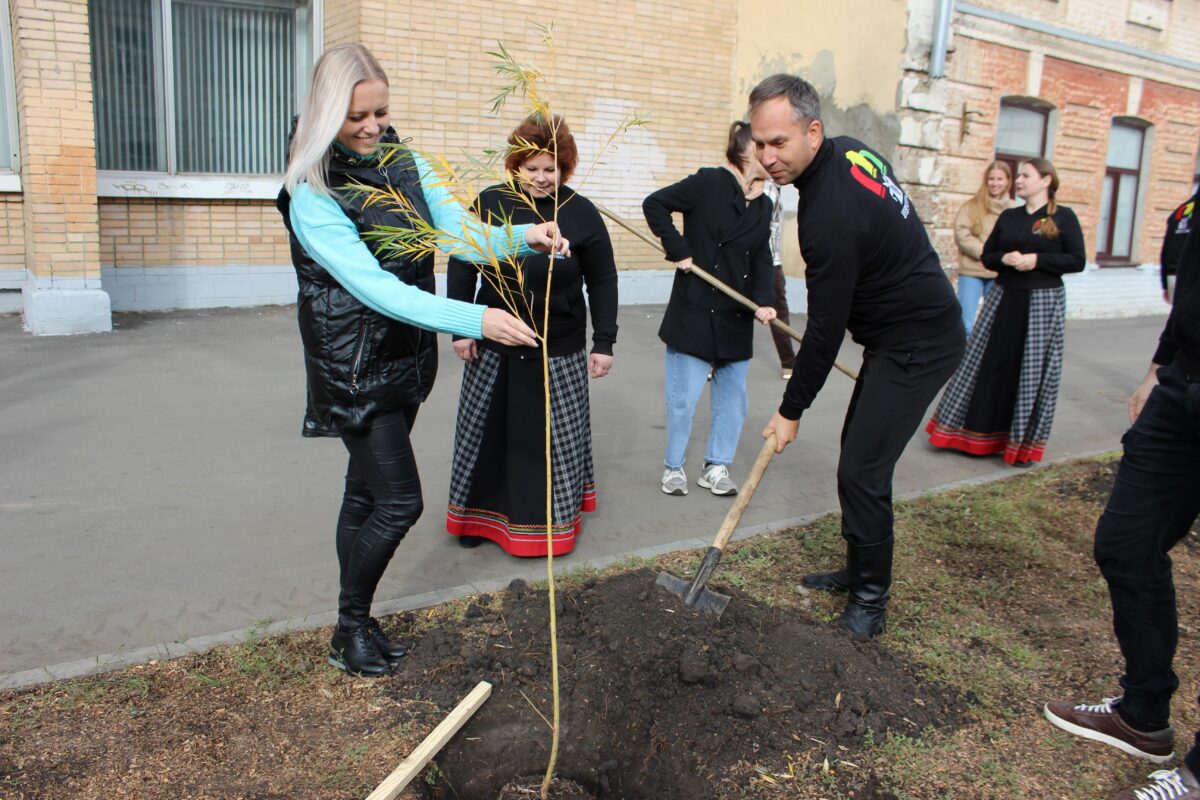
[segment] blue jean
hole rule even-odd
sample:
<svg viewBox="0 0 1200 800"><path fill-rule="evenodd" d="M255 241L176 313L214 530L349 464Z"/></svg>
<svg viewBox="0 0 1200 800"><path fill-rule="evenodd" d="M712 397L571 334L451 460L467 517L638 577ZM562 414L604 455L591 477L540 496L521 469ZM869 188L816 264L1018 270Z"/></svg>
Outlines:
<svg viewBox="0 0 1200 800"><path fill-rule="evenodd" d="M711 424L705 459L707 463L728 465L733 462L748 407L746 384L749 360L710 363L667 346L665 366L666 388L667 444L663 465L672 469L682 468L691 431L692 421L696 406L707 382L708 370L712 368L710 397L711 409Z"/></svg>
<svg viewBox="0 0 1200 800"><path fill-rule="evenodd" d="M994 279L981 278L960 274L958 278L958 295L962 310L965 332L969 335L976 319L981 302L987 295L994 283Z"/></svg>

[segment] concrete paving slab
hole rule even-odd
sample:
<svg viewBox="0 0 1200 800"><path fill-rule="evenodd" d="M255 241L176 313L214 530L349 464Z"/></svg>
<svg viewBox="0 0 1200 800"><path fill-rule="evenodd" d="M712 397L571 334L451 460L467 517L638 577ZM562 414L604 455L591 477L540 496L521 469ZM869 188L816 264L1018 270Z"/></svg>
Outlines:
<svg viewBox="0 0 1200 800"><path fill-rule="evenodd" d="M44 339L23 334L17 317L0 317L0 454L0 687L166 656L231 639L256 625L270 630L331 623L337 590L333 535L346 456L339 441L300 439L304 374L292 307L116 315L112 334ZM575 552L556 561L559 571L709 543L731 502L694 487L688 497L666 497L658 488L664 433L662 387L663 347L656 337L662 306L623 306L613 373L591 385L599 511L587 517ZM514 577L544 577L544 561L513 559L491 545L464 551L443 530L460 367L443 336L442 369L435 391L421 412L414 436L427 504L424 516L401 546L378 591L380 611L416 607L465 593L500 588ZM1069 323L1064 382L1047 457L1057 459L1116 448L1126 424L1124 401L1144 372L1164 319L1156 317ZM835 473L840 425L852 384L835 371L800 427L800 440L772 464L743 520L741 535L779 528L836 508ZM978 459L934 450L918 435L898 466L897 494L1012 472L996 458ZM768 333L759 330L750 375L750 410L733 475L739 481L760 447L759 431L778 403L783 386ZM707 433L707 402L702 400L687 464L694 482ZM861 353L847 343L841 359L857 366Z"/></svg>

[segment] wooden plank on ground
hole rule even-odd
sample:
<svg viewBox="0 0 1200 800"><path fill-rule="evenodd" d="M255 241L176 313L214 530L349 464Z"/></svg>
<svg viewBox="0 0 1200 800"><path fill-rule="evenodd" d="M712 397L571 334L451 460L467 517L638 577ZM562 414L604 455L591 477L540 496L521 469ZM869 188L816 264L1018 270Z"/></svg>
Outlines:
<svg viewBox="0 0 1200 800"><path fill-rule="evenodd" d="M492 690L492 685L485 681L479 683L398 767L368 795L367 800L394 800L459 730L488 698Z"/></svg>

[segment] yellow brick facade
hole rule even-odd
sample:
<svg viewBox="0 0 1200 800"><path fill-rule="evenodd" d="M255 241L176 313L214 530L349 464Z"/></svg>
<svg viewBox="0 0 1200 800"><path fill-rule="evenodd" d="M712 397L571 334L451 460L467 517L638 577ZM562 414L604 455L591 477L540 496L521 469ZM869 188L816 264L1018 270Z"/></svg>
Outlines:
<svg viewBox="0 0 1200 800"><path fill-rule="evenodd" d="M1163 217L1190 183L1199 131L1200 0L1097 0L1093 3L1037 0L981 0L971 5L1184 61L1173 65L1016 26L958 9L944 78L928 78L929 34L935 0L849 0L835 7L784 8L761 0L721 0L703 5L675 0L528 0L502 7L461 0L325 0L320 5L324 45L360 40L373 50L391 77L392 123L420 149L454 159L500 145L525 111L519 98L495 116L488 107L500 84L489 52L500 38L512 53L544 69L554 107L568 119L580 147L581 167L572 185L642 228L641 198L705 165L720 163L727 124L745 113L745 95L757 80L774 71L791 71L812 80L825 99L829 132L856 136L890 155L946 262L954 262L951 222L958 205L973 191L993 148L1000 97L1033 93L1057 107L1053 156L1064 171L1064 200L1077 207L1092 251L1107 132L1113 116L1134 115L1154 125L1134 260L1155 261ZM9 0L16 109L20 122L21 192L0 195L0 272L26 271L32 281L81 280L98 288L100 277L143 269L228 267L286 268L290 261L284 229L271 200L97 198L87 0ZM661 269L667 264L644 243L610 223L620 269ZM624 135L588 173L610 132L633 113L649 121ZM844 18L872 18L877 34L868 40L844 25ZM791 233L786 243L790 275L801 269ZM553 48L543 40L542 24L553 24Z"/></svg>
<svg viewBox="0 0 1200 800"><path fill-rule="evenodd" d="M83 279L99 286L100 264L87 3L83 0L10 0L13 51L13 67L17 112L22 131L20 138L22 231L19 240L24 253L24 265L31 277L43 281ZM14 243L10 240L0 245L0 250L8 252Z"/></svg>

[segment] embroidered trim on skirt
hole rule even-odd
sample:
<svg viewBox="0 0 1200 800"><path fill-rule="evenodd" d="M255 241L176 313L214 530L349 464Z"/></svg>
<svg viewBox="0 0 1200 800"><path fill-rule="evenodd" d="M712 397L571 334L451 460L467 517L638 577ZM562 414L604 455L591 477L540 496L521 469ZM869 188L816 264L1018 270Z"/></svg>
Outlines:
<svg viewBox="0 0 1200 800"><path fill-rule="evenodd" d="M1065 288L1061 287L1027 290L1007 289L996 284L989 293L968 342L965 355L926 428L932 445L978 455L1003 454L1005 462L1041 461L1051 428L1061 381L1065 319Z"/></svg>
<svg viewBox="0 0 1200 800"><path fill-rule="evenodd" d="M547 551L545 523L545 447L543 377L540 357L507 356L481 347L478 359L465 365L459 403L446 529L453 535L481 536L496 542L510 554L518 556L545 556ZM596 510L586 352L549 358L551 387L552 535L554 556L571 552L581 524L581 513Z"/></svg>

